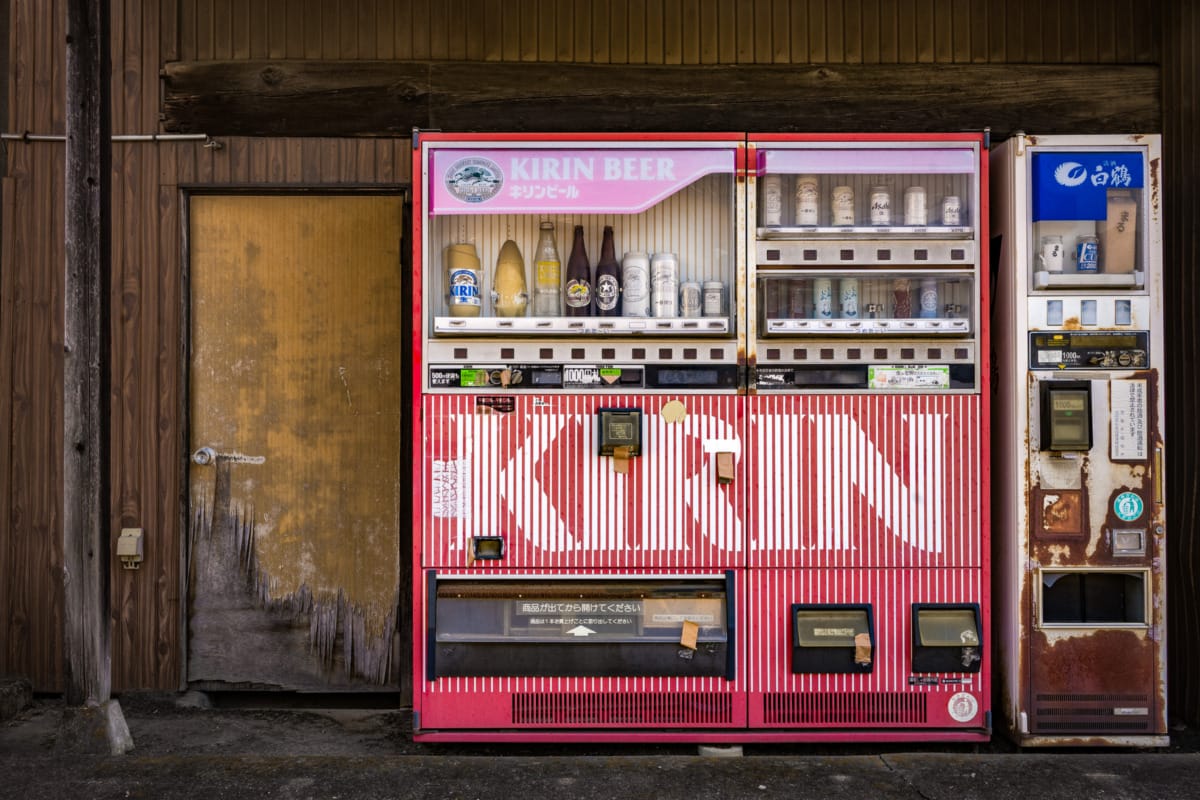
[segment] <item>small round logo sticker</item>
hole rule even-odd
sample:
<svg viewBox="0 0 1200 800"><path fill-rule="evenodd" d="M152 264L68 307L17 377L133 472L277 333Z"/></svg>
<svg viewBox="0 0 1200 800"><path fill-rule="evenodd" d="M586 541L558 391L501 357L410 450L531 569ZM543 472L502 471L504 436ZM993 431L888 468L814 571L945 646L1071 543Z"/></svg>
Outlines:
<svg viewBox="0 0 1200 800"><path fill-rule="evenodd" d="M974 696L965 692L960 692L951 696L948 702L948 710L951 717L957 722L965 723L975 718L978 712L978 702Z"/></svg>
<svg viewBox="0 0 1200 800"><path fill-rule="evenodd" d="M1116 514L1122 521L1129 522L1136 520L1141 517L1144 509L1144 505L1141 498L1138 494L1131 492L1123 492L1114 499L1113 507Z"/></svg>

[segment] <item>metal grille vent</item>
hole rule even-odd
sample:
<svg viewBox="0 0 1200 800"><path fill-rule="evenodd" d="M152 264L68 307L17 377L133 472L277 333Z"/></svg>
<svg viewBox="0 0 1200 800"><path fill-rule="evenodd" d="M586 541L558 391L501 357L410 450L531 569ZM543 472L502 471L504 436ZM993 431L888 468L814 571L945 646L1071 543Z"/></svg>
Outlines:
<svg viewBox="0 0 1200 800"><path fill-rule="evenodd" d="M585 725L608 726L635 725L704 725L727 724L732 723L732 696L723 694L701 693L634 693L583 693L517 694L512 697L512 719L514 724L537 725Z"/></svg>
<svg viewBox="0 0 1200 800"><path fill-rule="evenodd" d="M921 724L926 722L926 694L886 693L807 693L799 694L771 693L764 695L764 721L769 724Z"/></svg>
<svg viewBox="0 0 1200 800"><path fill-rule="evenodd" d="M1035 698L1032 726L1036 732L1065 732L1085 734L1092 733L1147 732L1152 729L1150 698L1144 694L1037 694ZM1146 713L1136 713L1144 708Z"/></svg>

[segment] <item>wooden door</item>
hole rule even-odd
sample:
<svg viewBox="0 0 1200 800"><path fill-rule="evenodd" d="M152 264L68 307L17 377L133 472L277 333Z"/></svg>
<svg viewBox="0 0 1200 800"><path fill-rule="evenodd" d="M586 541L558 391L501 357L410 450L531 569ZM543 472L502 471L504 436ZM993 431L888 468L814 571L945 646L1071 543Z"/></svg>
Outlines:
<svg viewBox="0 0 1200 800"><path fill-rule="evenodd" d="M308 195L193 195L189 205L190 340L189 383L190 426L187 680L192 686L329 690L394 686L397 676L401 405L401 248L403 200L400 196Z"/></svg>

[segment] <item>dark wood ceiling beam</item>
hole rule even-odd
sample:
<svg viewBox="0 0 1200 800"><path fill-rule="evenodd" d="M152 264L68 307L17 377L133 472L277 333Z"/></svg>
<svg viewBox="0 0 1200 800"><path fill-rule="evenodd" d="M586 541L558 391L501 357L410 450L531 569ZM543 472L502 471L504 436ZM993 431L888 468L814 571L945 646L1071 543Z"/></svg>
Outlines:
<svg viewBox="0 0 1200 800"><path fill-rule="evenodd" d="M1043 134L1077 132L1158 132L1162 127L1160 70L1154 65L807 65L647 66L541 63L373 61L174 62L165 66L163 120L166 131L249 136L386 136L407 134L415 127L463 131L706 131L749 130L790 132L991 130L1000 137L1018 129Z"/></svg>

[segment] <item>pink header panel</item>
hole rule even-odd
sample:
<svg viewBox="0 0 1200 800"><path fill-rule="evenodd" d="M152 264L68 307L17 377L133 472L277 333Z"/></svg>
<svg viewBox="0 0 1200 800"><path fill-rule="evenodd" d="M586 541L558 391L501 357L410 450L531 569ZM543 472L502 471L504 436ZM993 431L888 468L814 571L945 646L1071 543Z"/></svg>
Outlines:
<svg viewBox="0 0 1200 800"><path fill-rule="evenodd" d="M759 171L768 173L825 174L949 174L972 173L977 169L977 158L973 149L963 148L825 149L767 149L759 151Z"/></svg>
<svg viewBox="0 0 1200 800"><path fill-rule="evenodd" d="M734 173L736 148L690 149L435 149L430 152L429 173L430 215L525 213L640 213L706 175L716 173Z"/></svg>

